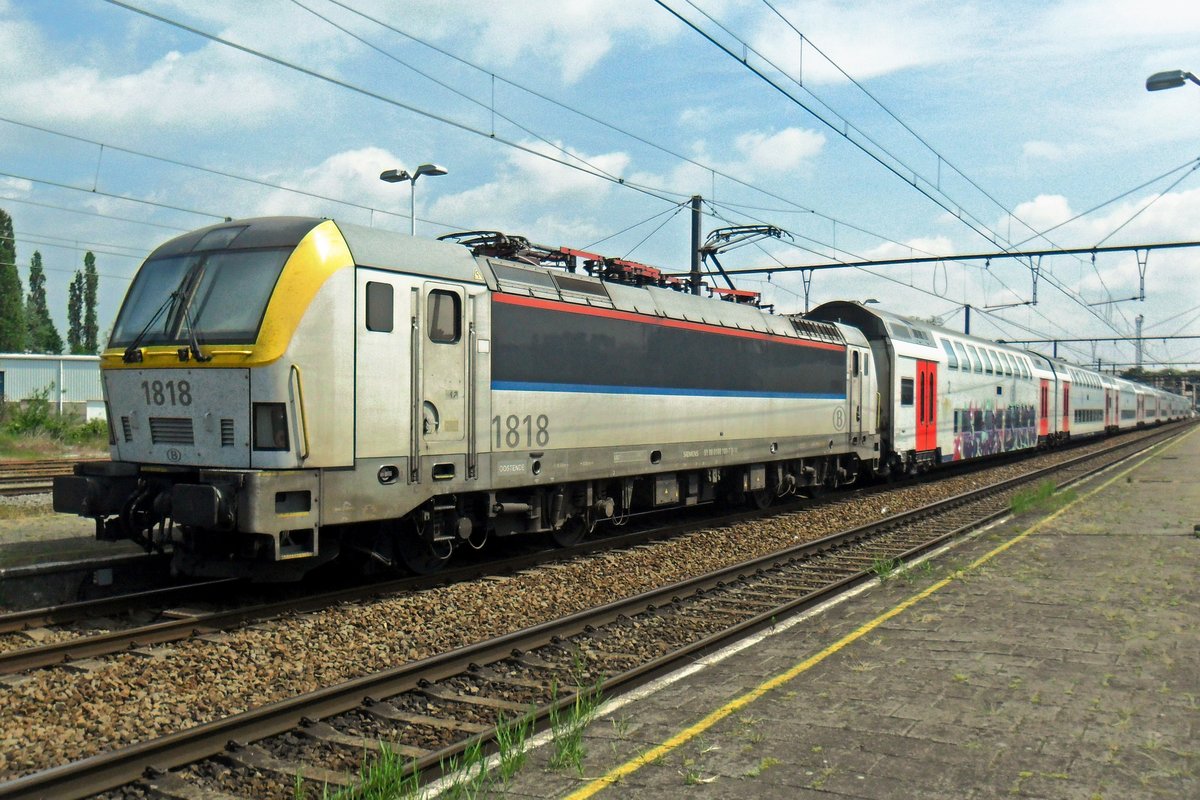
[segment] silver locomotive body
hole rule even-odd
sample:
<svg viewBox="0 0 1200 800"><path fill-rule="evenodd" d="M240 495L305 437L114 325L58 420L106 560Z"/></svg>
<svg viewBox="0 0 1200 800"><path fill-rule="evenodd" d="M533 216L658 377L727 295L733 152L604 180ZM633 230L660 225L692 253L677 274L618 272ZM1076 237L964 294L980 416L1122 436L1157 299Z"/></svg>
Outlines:
<svg viewBox="0 0 1200 800"><path fill-rule="evenodd" d="M622 283L472 252L460 246L314 219L272 218L226 223L175 239L151 255L131 289L102 362L114 460L55 483L55 508L97 518L99 535L174 546L176 569L192 574L292 579L339 554L355 553L371 561L433 568L458 547L518 533L550 533L561 542L573 541L600 523L650 509L701 503L723 496L761 501L805 487L843 484L879 464L875 375L867 342L853 327L773 316L754 306L694 296L665 286Z"/></svg>

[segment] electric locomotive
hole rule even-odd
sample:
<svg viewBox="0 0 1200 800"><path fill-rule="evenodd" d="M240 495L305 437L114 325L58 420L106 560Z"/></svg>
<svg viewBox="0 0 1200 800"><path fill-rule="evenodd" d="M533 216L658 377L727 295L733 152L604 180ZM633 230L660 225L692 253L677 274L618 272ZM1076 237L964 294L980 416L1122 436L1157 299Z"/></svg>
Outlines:
<svg viewBox="0 0 1200 800"><path fill-rule="evenodd" d="M854 326L770 314L736 291L703 298L650 267L571 250L538 248L519 238L479 232L436 242L323 219L284 217L225 222L171 240L151 253L132 283L101 361L112 461L78 466L75 475L55 480L55 510L95 518L98 537L173 548L173 569L185 574L291 580L341 555L423 572L437 569L457 547L482 547L488 537L539 533L569 545L603 521L618 522L641 510L696 504L722 497L764 505L779 494L849 483L888 466L878 431L879 397L868 339Z"/></svg>

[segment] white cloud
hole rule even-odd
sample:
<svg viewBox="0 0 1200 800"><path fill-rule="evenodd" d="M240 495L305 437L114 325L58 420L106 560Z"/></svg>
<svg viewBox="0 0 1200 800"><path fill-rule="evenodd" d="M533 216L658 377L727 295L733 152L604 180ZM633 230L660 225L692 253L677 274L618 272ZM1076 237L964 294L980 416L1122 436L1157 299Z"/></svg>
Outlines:
<svg viewBox="0 0 1200 800"><path fill-rule="evenodd" d="M0 177L0 190L13 193L27 194L32 190L33 186L31 181L23 179L6 177Z"/></svg>
<svg viewBox="0 0 1200 800"><path fill-rule="evenodd" d="M1006 216L997 222L995 229L1004 233L1008 238L1020 240L1034 233L1043 231L1060 224L1071 218L1073 214L1067 199L1061 195L1039 195L1033 200L1018 204L1013 210L1013 216L1022 222L1012 221L1010 234L1009 229L1010 222Z"/></svg>
<svg viewBox="0 0 1200 800"><path fill-rule="evenodd" d="M499 228L526 235L538 240L560 240L577 243L594 236L597 231L595 220L605 215L595 213L609 203L616 186L609 181L527 152L512 151L497 173L496 179L463 192L439 197L429 209L429 217L453 226ZM614 176L624 176L630 165L630 156L621 152L587 154L569 147L568 152L599 170ZM542 142L525 142L524 147L558 158L564 158L558 150Z"/></svg>
<svg viewBox="0 0 1200 800"><path fill-rule="evenodd" d="M1054 143L1046 141L1035 140L1025 142L1022 151L1023 156L1029 159L1052 161L1058 161L1063 160L1066 156L1066 152L1063 147Z"/></svg>
<svg viewBox="0 0 1200 800"><path fill-rule="evenodd" d="M230 60L227 54L207 48L187 56L173 50L137 73L107 74L94 67L69 65L51 73L27 77L0 90L0 103L34 112L43 121L86 123L93 126L164 126L228 130L231 125L254 127L268 123L272 116L295 103L294 91L278 78L255 66Z"/></svg>
<svg viewBox="0 0 1200 800"><path fill-rule="evenodd" d="M885 242L863 253L864 260L884 260L902 258L920 257L930 255L949 255L958 251L956 244L946 236L933 236L931 237L917 237L905 240L901 243Z"/></svg>
<svg viewBox="0 0 1200 800"><path fill-rule="evenodd" d="M680 28L669 15L636 3L601 0L525 0L521 2L481 2L477 0L423 0L409 5L404 14L413 22L399 27L429 32L443 41L454 40L456 50L465 43L474 51L473 58L497 66L510 66L519 62L541 61L557 67L562 81L575 83L609 54L617 41L630 42L660 43L677 34Z"/></svg>
<svg viewBox="0 0 1200 800"><path fill-rule="evenodd" d="M920 0L876 0L852 3L821 0L817 2L779 3L779 10L809 39L852 77L861 80L910 68L953 61L970 56L983 32L989 28L987 17L975 6L968 4L947 5ZM760 24L751 37L754 48L804 83L840 83L847 79L808 43L801 47L799 37L775 16L768 13L761 16Z"/></svg>
<svg viewBox="0 0 1200 800"><path fill-rule="evenodd" d="M788 128L772 134L753 132L741 134L735 139L735 147L743 155L742 168L758 177L766 176L783 171L792 171L820 153L826 141L824 134L800 128Z"/></svg>

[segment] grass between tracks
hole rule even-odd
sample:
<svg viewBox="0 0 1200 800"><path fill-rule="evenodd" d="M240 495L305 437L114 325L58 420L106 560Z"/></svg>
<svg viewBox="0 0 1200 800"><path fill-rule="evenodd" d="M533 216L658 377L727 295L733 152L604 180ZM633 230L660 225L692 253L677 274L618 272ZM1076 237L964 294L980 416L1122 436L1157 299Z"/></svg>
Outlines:
<svg viewBox="0 0 1200 800"><path fill-rule="evenodd" d="M364 756L359 785L337 791L297 777L293 790L293 800L405 800L430 796L458 800L471 800L486 795L505 794L512 780L527 763L528 743L534 732L535 709L531 707L527 713L513 719L500 718L494 738L494 756L485 752L483 741L475 740L464 752L441 765L442 788L438 789L423 785L412 760L395 753L383 741L374 759ZM582 776L582 762L586 752L583 741L583 731L594 720L603 700L598 683L590 687L577 687L572 701L558 709L558 688L556 684L551 687L550 737L551 751L548 764L551 769L573 768Z"/></svg>
<svg viewBox="0 0 1200 800"><path fill-rule="evenodd" d="M1072 489L1060 492L1056 491L1056 487L1053 481L1045 480L1031 488L1020 491L1014 494L1010 502L1010 506L1013 513L1018 515L1030 512L1043 513L1052 512L1074 501L1078 493Z"/></svg>

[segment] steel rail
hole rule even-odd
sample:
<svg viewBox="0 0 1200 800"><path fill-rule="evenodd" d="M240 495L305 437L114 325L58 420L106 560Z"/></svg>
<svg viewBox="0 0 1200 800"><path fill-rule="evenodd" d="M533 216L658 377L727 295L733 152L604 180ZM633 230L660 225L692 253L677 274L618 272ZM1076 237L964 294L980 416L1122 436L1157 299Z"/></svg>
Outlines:
<svg viewBox="0 0 1200 800"><path fill-rule="evenodd" d="M767 513L783 513L805 505L806 501L801 500L764 511L743 511L591 540L566 548L556 548L457 568L432 575L407 577L239 608L187 616L128 629L96 634L0 653L0 676L72 661L112 654L128 649L177 641L230 628L246 622L267 620L287 614L310 613L339 603L370 600L375 597L409 591L417 591L475 579L486 575L505 574L591 553L628 547L705 528L731 525L760 518ZM81 619L71 613L88 608L87 602L18 612L0 617L0 633L11 632L36 624L54 624ZM151 590L146 592L120 596L96 602L107 613L122 610L122 606L156 600L155 593L171 590ZM215 581L226 588L234 580ZM202 591L206 584L195 584Z"/></svg>
<svg viewBox="0 0 1200 800"><path fill-rule="evenodd" d="M812 501L799 500L761 510L743 511L587 541L578 545L486 562L428 576L410 577L240 608L188 616L123 630L94 634L22 649L0 652L0 675L8 674L116 653L128 649L178 641L196 635L219 631L250 621L260 621L291 613L310 613L338 603L369 600L374 597L406 591L415 591L478 578L485 574L513 572L556 560L635 545L704 528L726 526L792 511ZM98 613L111 614L165 597L181 588L171 587L129 595L0 615L0 634L38 625L59 624L80 620L89 609L99 609ZM994 460L988 459L965 468L985 469L1006 460L1003 453ZM233 581L222 580L212 585L227 585ZM822 502L836 502L837 498L825 498ZM1081 446L1093 440L1081 440Z"/></svg>
<svg viewBox="0 0 1200 800"><path fill-rule="evenodd" d="M958 507L1058 471L1069 470L1087 460L1104 459L1122 450L1144 449L1180 433L1181 427L1163 428L1162 435L1141 438L949 498L860 527L801 544L778 553L763 556L710 573L429 658L266 705L158 738L39 772L0 785L0 798L82 797L132 782L148 770L161 771L222 753L230 743L247 742L282 733L309 720L333 716L359 707L365 698L387 697L418 688L423 682L441 680L464 673L470 665L503 660L515 650L529 650L671 602L684 595L728 583L771 566L852 544L909 520L922 520L939 510ZM667 669L671 662L664 655L626 673L641 678ZM468 739L418 761L427 768L467 746ZM977 520L911 550L921 552L980 524ZM781 617L778 608L735 626L743 634L751 623L761 626ZM816 601L814 592L785 604L789 614ZM841 588L868 578L870 569L835 582ZM737 634L716 634L702 640L709 649ZM611 689L621 685L614 677L601 686ZM550 712L548 706L537 714L541 718ZM562 697L557 705L565 705L572 698ZM988 519L1008 512L1003 510L988 515ZM1113 463L1109 458L1095 472Z"/></svg>
<svg viewBox="0 0 1200 800"><path fill-rule="evenodd" d="M237 583L237 579L218 579L181 585L147 590L128 594L10 612L0 615L0 634L13 633L31 628L65 624L96 616L124 612L148 603L159 604L181 599L193 600L228 584Z"/></svg>
<svg viewBox="0 0 1200 800"><path fill-rule="evenodd" d="M725 629L655 658L582 691L605 696L629 691L679 667L680 663L690 663L745 637L775 626L780 621L809 609L874 577L874 569L864 569L732 625ZM1098 460L1122 450L1135 451L1114 461L1106 461L1056 484L1057 491L1082 481L1128 458L1182 433L1185 423L1178 431L1163 427L1162 434L1122 443L1098 453L1090 453L1053 466L953 497L845 532L835 534L825 539L862 534L842 543L849 544L871 538L872 534L894 527L910 519L916 520L990 496L1058 471L1068 471L1090 460ZM438 772L467 750L476 746L486 747L495 737L496 729L492 728L413 760L410 769L423 774ZM973 520L932 538L899 554L896 558L902 562L910 561L1011 513L1007 507ZM528 717L537 730L546 726L552 713L571 709L581 691L563 693L552 703L535 709ZM767 562L798 559L781 559L782 552L762 557L722 571L738 570L742 573L762 573ZM825 540L817 540L793 548L802 551ZM307 719L301 725L311 724L313 720Z"/></svg>

